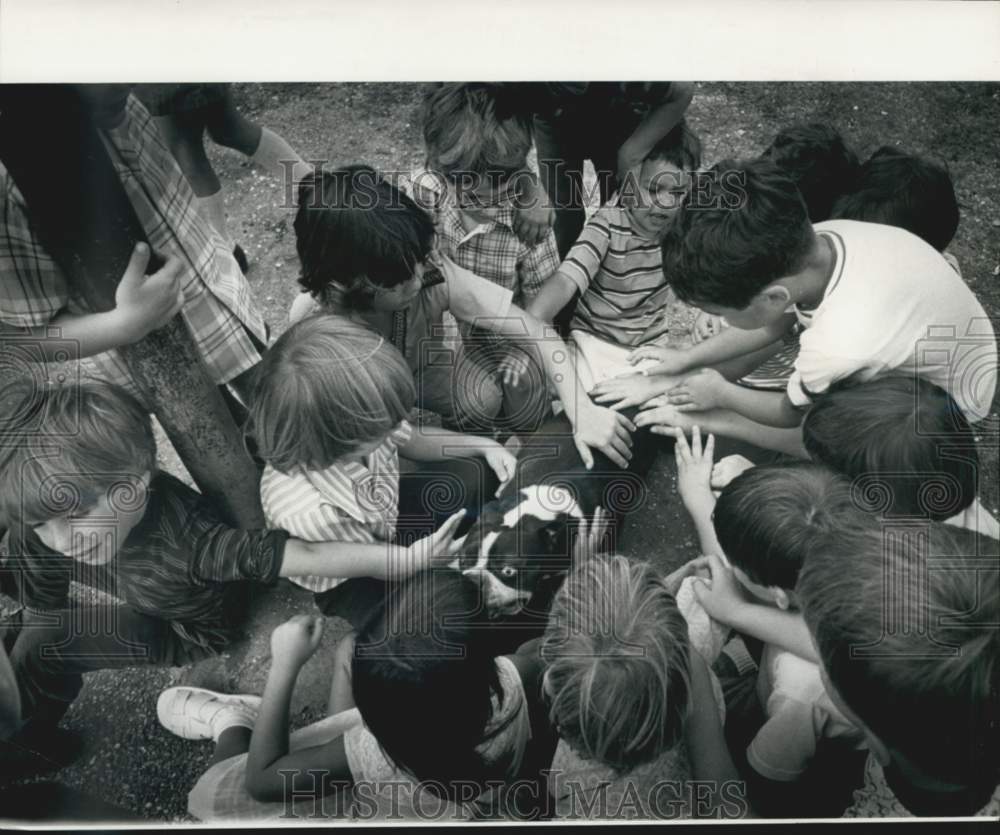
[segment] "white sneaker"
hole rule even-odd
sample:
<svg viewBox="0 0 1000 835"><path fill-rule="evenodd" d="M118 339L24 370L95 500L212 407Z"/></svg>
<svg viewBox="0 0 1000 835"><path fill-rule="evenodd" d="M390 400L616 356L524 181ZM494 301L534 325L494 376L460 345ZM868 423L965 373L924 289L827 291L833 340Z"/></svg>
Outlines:
<svg viewBox="0 0 1000 835"><path fill-rule="evenodd" d="M261 698L257 696L219 693L202 688L186 686L176 686L161 692L157 702L157 716L162 726L176 735L189 740L217 740L223 731L231 727L253 728L260 709Z"/></svg>

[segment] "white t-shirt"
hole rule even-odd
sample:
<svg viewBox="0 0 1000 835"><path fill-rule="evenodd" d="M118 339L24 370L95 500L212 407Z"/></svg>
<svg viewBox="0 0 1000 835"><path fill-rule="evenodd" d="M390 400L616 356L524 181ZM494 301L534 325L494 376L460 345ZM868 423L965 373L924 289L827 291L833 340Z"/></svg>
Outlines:
<svg viewBox="0 0 1000 835"><path fill-rule="evenodd" d="M834 220L816 224L814 229L832 243L837 259L822 301L814 311L795 311L805 328L800 340L800 351L787 389L790 400L797 406L805 406L835 383L850 377L859 383L885 374L917 374L948 391L971 422L987 417L997 384L997 346L993 328L980 302L941 254L920 238L898 227L847 220Z"/></svg>

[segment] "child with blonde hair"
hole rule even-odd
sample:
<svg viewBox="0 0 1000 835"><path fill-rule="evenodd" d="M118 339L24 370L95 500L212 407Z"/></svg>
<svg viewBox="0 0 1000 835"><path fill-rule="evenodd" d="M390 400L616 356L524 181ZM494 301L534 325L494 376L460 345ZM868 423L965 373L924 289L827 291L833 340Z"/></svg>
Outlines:
<svg viewBox="0 0 1000 835"><path fill-rule="evenodd" d="M550 787L558 818L668 818L723 814L736 817L745 811L741 785L734 782L737 774L725 745L720 717L721 695L702 656L689 638L688 625L666 583L647 563L632 562L620 555L594 558L573 571L555 599L541 651L546 667L544 683L551 719L561 736L550 772ZM693 793L691 780L716 780L712 798Z"/></svg>
<svg viewBox="0 0 1000 835"><path fill-rule="evenodd" d="M486 474L474 463L454 493L459 514L476 504L475 491L488 481L504 483L514 474L515 457L494 440L437 429L415 432L407 420L415 404L414 381L402 355L379 334L343 317L320 314L297 323L278 339L262 363L250 411L249 430L266 465L261 484L262 504L269 524L306 540L358 543L356 555L362 575L381 577L385 572L376 570L386 559L386 545L395 541L402 499L406 521L437 522L436 514L420 507L420 500L432 498L426 479L415 476L401 482L399 456L433 463L441 481L455 486L445 459L485 458ZM338 585L337 577L292 577L294 582L320 595ZM323 609L325 597L316 600Z"/></svg>

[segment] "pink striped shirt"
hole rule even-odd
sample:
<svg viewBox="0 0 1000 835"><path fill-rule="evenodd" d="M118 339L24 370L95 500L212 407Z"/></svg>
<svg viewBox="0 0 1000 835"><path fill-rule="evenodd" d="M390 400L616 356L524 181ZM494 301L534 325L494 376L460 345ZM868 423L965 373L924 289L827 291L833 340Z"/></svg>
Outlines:
<svg viewBox="0 0 1000 835"><path fill-rule="evenodd" d="M398 510L399 480L398 448L406 443L412 435L411 425L404 420L368 457L366 464L359 461L338 461L325 470L307 470L300 467L286 474L267 466L261 480L261 500L269 528L279 528L302 540L366 543L392 542L395 536ZM290 577L294 583L315 592L326 591L341 582L336 578L310 576Z"/></svg>

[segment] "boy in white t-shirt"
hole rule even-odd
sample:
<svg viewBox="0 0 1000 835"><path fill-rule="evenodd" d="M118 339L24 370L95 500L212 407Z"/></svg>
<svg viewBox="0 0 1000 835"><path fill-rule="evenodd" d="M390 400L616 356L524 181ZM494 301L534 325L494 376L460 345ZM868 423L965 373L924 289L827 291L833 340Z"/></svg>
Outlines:
<svg viewBox="0 0 1000 835"><path fill-rule="evenodd" d="M700 368L679 383L666 377L657 393L667 396L637 418L637 425L652 425L660 433L673 434L675 426L693 423L681 412L699 412L696 423L771 448L789 448L787 434L776 430L799 427L803 411L815 397L842 380L860 382L888 374L915 374L940 386L950 393L972 423L987 416L996 390L997 349L993 329L980 302L937 250L910 232L890 226L841 219L810 225L804 204L792 181L768 161L720 162L696 188L664 242L664 270L670 273L678 297L712 314L724 316L734 327L689 349L643 348L633 354L634 361L654 357L660 365L643 373L674 375ZM726 379L740 373L739 358L781 337L797 321L805 328L793 374L784 393L748 390Z"/></svg>

